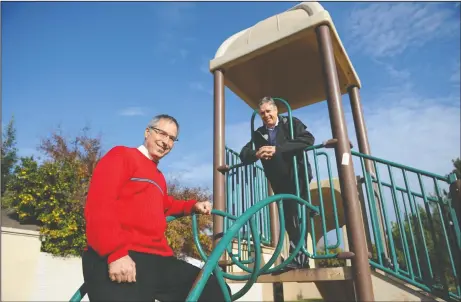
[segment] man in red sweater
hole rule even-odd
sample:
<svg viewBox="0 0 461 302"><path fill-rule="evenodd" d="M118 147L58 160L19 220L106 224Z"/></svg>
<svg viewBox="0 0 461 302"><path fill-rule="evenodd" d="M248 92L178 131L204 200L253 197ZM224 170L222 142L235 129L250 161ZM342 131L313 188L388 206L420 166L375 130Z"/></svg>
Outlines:
<svg viewBox="0 0 461 302"><path fill-rule="evenodd" d="M173 117L166 115L160 115L153 118L144 132L144 144L137 148L118 146L110 150L97 164L92 177L85 206L86 232L88 247L82 258L84 280L91 301L158 301L184 301L192 287L200 269L184 261L175 258L164 234L167 225L166 217L172 215L189 215L193 212L210 215L212 207L209 201L199 202L195 200L177 200L167 194L167 187L164 176L158 169L159 160L171 151L178 136L179 125ZM215 277L211 276L201 295L202 301L222 301L224 296Z"/></svg>

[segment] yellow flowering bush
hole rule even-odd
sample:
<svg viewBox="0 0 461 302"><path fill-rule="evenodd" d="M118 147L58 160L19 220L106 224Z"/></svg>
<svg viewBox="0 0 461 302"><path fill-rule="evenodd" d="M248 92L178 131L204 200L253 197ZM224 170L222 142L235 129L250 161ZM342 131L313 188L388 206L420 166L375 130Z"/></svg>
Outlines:
<svg viewBox="0 0 461 302"><path fill-rule="evenodd" d="M78 172L78 161L46 162L39 166L33 158L22 159L21 163L16 169L12 179L8 185L10 204L22 222L38 223L42 238L42 251L62 256L80 254L85 244L83 210L83 200L87 181Z"/></svg>
<svg viewBox="0 0 461 302"><path fill-rule="evenodd" d="M40 164L32 157L26 158L21 158L20 162L16 167L7 188L6 204L15 211L20 221L39 224L42 243L42 251L61 256L80 255L86 243L83 211L88 184L93 170L100 157L100 144L99 139L88 138L86 135L79 137L73 141L68 141L60 133L53 133L51 137L43 141L40 148L47 156L46 160Z"/></svg>

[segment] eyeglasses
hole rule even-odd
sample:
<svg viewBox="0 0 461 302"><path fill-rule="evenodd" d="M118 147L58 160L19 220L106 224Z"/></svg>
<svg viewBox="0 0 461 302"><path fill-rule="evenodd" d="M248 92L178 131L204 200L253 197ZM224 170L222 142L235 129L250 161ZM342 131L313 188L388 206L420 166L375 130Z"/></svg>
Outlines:
<svg viewBox="0 0 461 302"><path fill-rule="evenodd" d="M173 142L173 143L178 141L179 140L175 137L170 135L166 132L162 130L155 127L150 126L148 127L156 132L156 133L165 138L167 138Z"/></svg>

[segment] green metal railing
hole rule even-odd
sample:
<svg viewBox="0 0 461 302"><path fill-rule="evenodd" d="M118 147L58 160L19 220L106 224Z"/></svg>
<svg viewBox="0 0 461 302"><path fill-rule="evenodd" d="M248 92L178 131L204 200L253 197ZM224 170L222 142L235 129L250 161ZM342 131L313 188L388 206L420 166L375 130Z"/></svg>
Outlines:
<svg viewBox="0 0 461 302"><path fill-rule="evenodd" d="M268 184L265 177L263 169L255 163L247 166L240 166L241 162L239 158L239 154L232 150L226 147L226 164L233 167L238 166L226 175L226 211L237 217L244 213L252 205L264 199L268 196ZM268 208L264 208L256 218L257 231L263 244L269 245L271 241L270 224ZM239 251L241 248L241 240L250 241L251 233L249 230L249 224L243 226L236 236L239 246ZM228 225L224 227L226 229L231 226Z"/></svg>
<svg viewBox="0 0 461 302"><path fill-rule="evenodd" d="M367 212L368 230L370 236L368 244L372 257L370 263L373 268L379 269L427 292L447 300L460 300L461 296L459 275L461 264L459 258L461 253L459 220L451 204L450 198L442 192L441 185L448 186L457 180L455 174L443 176L427 172L367 155L352 151L352 155L359 161L362 170ZM366 171L365 160L370 160L375 171ZM424 180L428 180L433 186L434 192L430 195ZM382 229L378 225L380 211L383 215L382 220L384 225ZM388 181L384 180L383 170L387 172ZM389 259L385 259L384 250L388 251ZM400 172L400 177L396 177L395 171ZM415 181L411 181L410 176L414 176ZM398 185L399 178L403 185ZM385 234L380 233L383 229Z"/></svg>
<svg viewBox="0 0 461 302"><path fill-rule="evenodd" d="M314 160L313 179L317 184L317 188L321 187L321 179L327 179L330 188L329 197L332 203L334 229L327 229L327 220L325 216L325 201L327 198L324 194L323 190L318 190L318 211L306 211L305 207L300 206L299 211L299 216L302 224L307 220L311 236L312 252L307 252L307 241L303 243L301 250L312 259L323 259L336 257L336 254L329 254L329 251L338 248L342 242L336 202L335 188L331 166L331 161L329 155L325 152L319 149L325 146L321 144L307 148L304 154L304 163L305 175L307 175L307 154L309 153ZM247 210L247 209L268 197L267 182L262 168L254 164L243 165L238 158L238 153L226 147L226 158L232 159L226 162L230 166L227 175L227 191L226 198L227 212L237 217ZM233 241L237 243L238 249L238 257L248 259L252 261L253 246L248 222L237 234ZM271 221L268 206L260 211L256 218L258 233L263 244L269 245L271 240L270 225ZM323 252L320 254L317 249L317 245L319 238L316 237L318 227L322 228L319 237L323 238L323 251L332 256L326 256ZM307 195L307 203L312 204L311 189L310 191L311 184L306 179ZM323 162L327 169L327 176L322 178L320 171ZM243 255L241 246L250 242L246 254ZM244 177L239 176L247 172L251 181L244 182ZM327 234L333 230L335 236L331 236L327 242ZM231 223L227 222L224 227L225 231L231 227ZM248 170L257 172L250 173ZM283 228L281 232L286 232ZM319 161L323 158L324 162Z"/></svg>

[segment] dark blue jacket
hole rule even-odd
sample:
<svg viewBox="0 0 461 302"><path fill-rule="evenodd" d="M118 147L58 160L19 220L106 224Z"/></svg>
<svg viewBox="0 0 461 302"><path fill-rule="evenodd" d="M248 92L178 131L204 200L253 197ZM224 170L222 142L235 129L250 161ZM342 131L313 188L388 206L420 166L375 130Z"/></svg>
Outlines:
<svg viewBox="0 0 461 302"><path fill-rule="evenodd" d="M266 176L270 182L274 193L296 193L295 188L294 177L293 156L297 155L298 176L300 181L300 186L301 190L305 189L306 176L304 170L303 150L308 147L313 145L315 140L314 136L308 131L306 126L298 119L293 116L293 123L294 139L290 139L289 122L288 117L279 115L279 120L275 143L276 151L275 155L269 160L261 160L264 170ZM264 125L253 132L251 141L246 144L242 149L239 157L243 163L249 164L257 161L256 152L260 147L270 145L268 131ZM312 170L309 162L307 159L308 176L309 182L312 178ZM252 149L252 142L255 142L255 150Z"/></svg>

